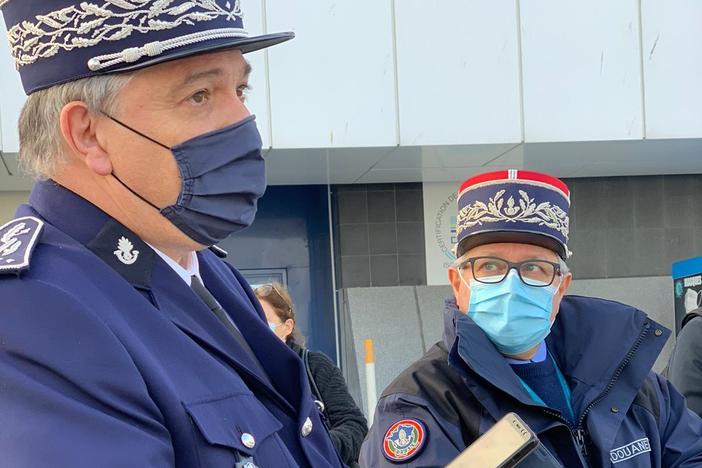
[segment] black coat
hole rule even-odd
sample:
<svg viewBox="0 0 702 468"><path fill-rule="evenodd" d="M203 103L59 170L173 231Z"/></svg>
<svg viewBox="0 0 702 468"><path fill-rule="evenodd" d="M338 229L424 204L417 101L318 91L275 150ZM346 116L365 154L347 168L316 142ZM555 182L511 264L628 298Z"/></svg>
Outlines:
<svg viewBox="0 0 702 468"><path fill-rule="evenodd" d="M309 351L308 359L311 374L318 389L329 419L329 432L334 445L337 449L344 463L349 465L357 463L361 445L368 431L367 421L350 394L344 378L341 371L327 356L320 352ZM304 349L294 342L288 342L289 346L301 356Z"/></svg>
<svg viewBox="0 0 702 468"><path fill-rule="evenodd" d="M676 344L670 358L667 370L667 376L671 383L687 398L687 407L702 417L702 307L687 314L683 323L683 327L678 334Z"/></svg>

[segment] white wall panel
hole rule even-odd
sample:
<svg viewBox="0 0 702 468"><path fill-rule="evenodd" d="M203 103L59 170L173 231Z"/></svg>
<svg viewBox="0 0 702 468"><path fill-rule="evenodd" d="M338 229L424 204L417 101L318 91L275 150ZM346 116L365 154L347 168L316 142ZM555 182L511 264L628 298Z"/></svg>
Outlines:
<svg viewBox="0 0 702 468"><path fill-rule="evenodd" d="M488 164L497 159L514 147L516 144L480 144L478 145L448 145L426 146L400 146L386 156L373 167L374 169L448 168L473 167Z"/></svg>
<svg viewBox="0 0 702 468"><path fill-rule="evenodd" d="M702 76L702 3L698 0L642 0L643 44L643 57L646 106L646 138L677 138L702 137L702 86L700 80Z"/></svg>
<svg viewBox="0 0 702 468"><path fill-rule="evenodd" d="M394 146L397 142L391 0L320 0L310 3L295 2L288 0L267 0L268 31L272 32L294 30L297 37L288 43L269 49L269 61L273 131L273 148L322 147Z"/></svg>
<svg viewBox="0 0 702 468"><path fill-rule="evenodd" d="M26 99L21 83L20 79L10 55L8 43L6 38L4 21L1 14L0 15L0 49L0 150L7 152L18 152L19 148L19 139L17 131L17 122L21 108Z"/></svg>
<svg viewBox="0 0 702 468"><path fill-rule="evenodd" d="M395 2L396 16L398 76L401 145L435 145L520 142L521 136L518 54L518 25L515 0L401 0Z"/></svg>
<svg viewBox="0 0 702 468"><path fill-rule="evenodd" d="M250 91L247 97L246 103L251 113L255 114L258 128L261 134L264 148L269 148L271 139L269 112L269 98L267 82L266 50L249 53L244 57L252 65L252 72L249 81ZM242 0L242 8L245 13L244 24L250 35L266 34L263 13L263 0Z"/></svg>
<svg viewBox="0 0 702 468"><path fill-rule="evenodd" d="M521 2L521 19L525 138L527 142L625 139L643 138L643 126L638 1L634 0L542 0Z"/></svg>

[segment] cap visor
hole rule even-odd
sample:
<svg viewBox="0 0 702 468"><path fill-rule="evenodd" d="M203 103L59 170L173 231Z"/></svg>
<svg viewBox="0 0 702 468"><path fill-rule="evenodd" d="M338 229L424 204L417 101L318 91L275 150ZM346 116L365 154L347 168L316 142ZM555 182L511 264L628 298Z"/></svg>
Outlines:
<svg viewBox="0 0 702 468"><path fill-rule="evenodd" d="M461 240L457 248L457 257L461 257L467 251L480 245L498 243L519 243L535 245L546 248L553 251L565 260L568 258L566 248L561 242L556 239L541 233L537 233L521 231L491 231L477 234L472 234Z"/></svg>
<svg viewBox="0 0 702 468"><path fill-rule="evenodd" d="M172 50L165 54L141 62L104 69L101 74L106 74L136 70L158 64L191 56L220 51L228 49L240 49L244 54L262 49L285 42L295 37L294 32L283 32L250 37L217 39L204 42L197 45Z"/></svg>

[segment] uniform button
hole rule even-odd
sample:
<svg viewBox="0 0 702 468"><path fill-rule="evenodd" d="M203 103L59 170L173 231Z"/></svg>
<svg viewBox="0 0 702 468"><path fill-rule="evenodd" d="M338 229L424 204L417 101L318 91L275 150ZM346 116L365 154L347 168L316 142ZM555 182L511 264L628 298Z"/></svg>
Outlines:
<svg viewBox="0 0 702 468"><path fill-rule="evenodd" d="M301 432L302 437L306 437L311 433L313 428L313 424L310 418L308 416L305 421L302 427Z"/></svg>
<svg viewBox="0 0 702 468"><path fill-rule="evenodd" d="M612 407L611 410L611 412L616 414L617 412L618 414L619 410L617 407Z"/></svg>
<svg viewBox="0 0 702 468"><path fill-rule="evenodd" d="M656 329L654 333L656 335L654 336L660 337L663 333L661 329Z"/></svg>
<svg viewBox="0 0 702 468"><path fill-rule="evenodd" d="M241 441L244 446L250 449L254 448L256 443L255 444L255 439L253 435L249 433L243 433L241 436Z"/></svg>

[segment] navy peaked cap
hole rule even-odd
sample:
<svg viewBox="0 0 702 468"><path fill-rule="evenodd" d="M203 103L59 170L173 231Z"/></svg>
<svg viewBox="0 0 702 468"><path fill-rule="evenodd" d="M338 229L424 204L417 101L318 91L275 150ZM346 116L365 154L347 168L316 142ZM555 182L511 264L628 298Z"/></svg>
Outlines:
<svg viewBox="0 0 702 468"><path fill-rule="evenodd" d="M237 48L246 53L286 41L294 37L292 32L249 36L244 27L240 0L97 0L89 1L67 0L0 0L0 9L7 27L10 50L27 94L59 84L97 75L131 70L182 57L228 48Z"/></svg>

